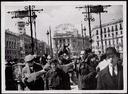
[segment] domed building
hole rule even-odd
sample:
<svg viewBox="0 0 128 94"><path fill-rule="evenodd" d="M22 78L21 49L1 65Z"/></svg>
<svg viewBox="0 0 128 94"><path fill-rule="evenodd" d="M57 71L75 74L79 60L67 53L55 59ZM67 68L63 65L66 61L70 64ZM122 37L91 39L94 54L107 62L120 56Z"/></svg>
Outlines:
<svg viewBox="0 0 128 94"><path fill-rule="evenodd" d="M72 24L66 23L68 24L61 24L57 26L55 31L53 32L55 32L53 38L54 44L53 42L54 48L53 46L54 53L57 53L59 50L64 44L69 45L69 49L70 49L71 56L78 55L79 55L80 51L89 47L90 45L89 38L87 36L83 37L78 33L78 29L76 29Z"/></svg>

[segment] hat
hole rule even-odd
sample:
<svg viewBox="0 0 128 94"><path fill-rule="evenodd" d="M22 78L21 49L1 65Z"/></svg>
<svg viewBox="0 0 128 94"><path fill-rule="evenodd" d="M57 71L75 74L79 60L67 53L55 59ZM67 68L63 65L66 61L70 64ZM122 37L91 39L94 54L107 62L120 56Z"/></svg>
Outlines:
<svg viewBox="0 0 128 94"><path fill-rule="evenodd" d="M118 53L115 48L116 47L109 47L107 48L106 49L106 55L117 54Z"/></svg>
<svg viewBox="0 0 128 94"><path fill-rule="evenodd" d="M58 60L56 59L52 59L50 63L50 64L55 63L53 64L58 64Z"/></svg>
<svg viewBox="0 0 128 94"><path fill-rule="evenodd" d="M26 62L30 61L34 59L34 56L32 55L29 55L25 56L25 62Z"/></svg>

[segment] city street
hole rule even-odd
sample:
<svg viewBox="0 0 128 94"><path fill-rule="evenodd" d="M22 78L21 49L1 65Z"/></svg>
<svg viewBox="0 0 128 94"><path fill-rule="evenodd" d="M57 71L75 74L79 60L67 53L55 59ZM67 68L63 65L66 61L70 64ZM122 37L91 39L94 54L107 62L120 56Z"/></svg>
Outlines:
<svg viewBox="0 0 128 94"><path fill-rule="evenodd" d="M125 55L124 51L126 51L125 44L126 33L124 25L126 23L124 20L125 7L126 7L125 3L121 2L113 3L115 2L88 2L84 1L74 2L76 1L70 2L50 2L50 1L34 3L29 1L27 2L12 2L8 3L4 2L2 6L2 23L2 29L4 33L1 38L3 43L1 48L5 50L2 54L2 72L4 75L2 83L3 83L4 88L1 88L5 91L11 90L20 91L32 91L39 90L37 91L50 90L72 90L70 91L79 90L123 90L124 80L124 71L123 69L126 64L123 56ZM76 85L70 85L74 83ZM77 88L79 84L79 89Z"/></svg>

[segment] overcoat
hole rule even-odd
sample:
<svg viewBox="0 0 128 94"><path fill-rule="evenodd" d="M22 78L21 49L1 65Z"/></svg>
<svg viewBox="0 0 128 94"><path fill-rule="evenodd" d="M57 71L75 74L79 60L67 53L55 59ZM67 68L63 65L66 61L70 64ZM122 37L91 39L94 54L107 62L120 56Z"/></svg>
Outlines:
<svg viewBox="0 0 128 94"><path fill-rule="evenodd" d="M115 82L109 72L109 66L106 67L106 68L99 72L98 76L97 85L97 89L100 90L122 90L123 88L123 69L122 65L117 65L118 73L116 77L117 81Z"/></svg>

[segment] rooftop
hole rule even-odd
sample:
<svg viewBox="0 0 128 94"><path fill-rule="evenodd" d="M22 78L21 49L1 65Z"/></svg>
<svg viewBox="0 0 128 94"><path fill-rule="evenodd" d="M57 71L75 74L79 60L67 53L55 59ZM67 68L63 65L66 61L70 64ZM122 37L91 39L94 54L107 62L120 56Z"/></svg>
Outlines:
<svg viewBox="0 0 128 94"><path fill-rule="evenodd" d="M123 22L123 19L121 17L120 19L112 21L111 22L102 24L102 28L103 27L114 24L118 23ZM98 26L100 25L96 25L92 30L92 31L100 27Z"/></svg>

